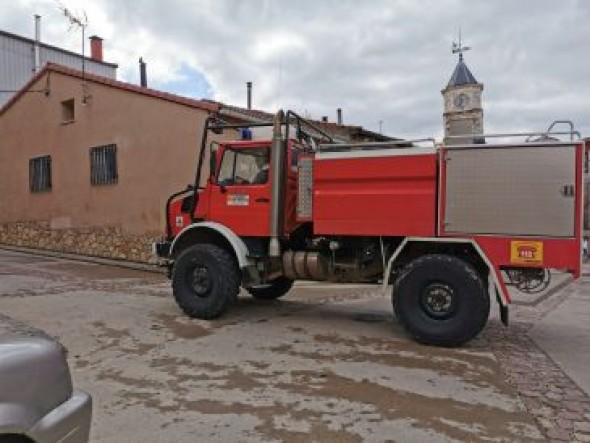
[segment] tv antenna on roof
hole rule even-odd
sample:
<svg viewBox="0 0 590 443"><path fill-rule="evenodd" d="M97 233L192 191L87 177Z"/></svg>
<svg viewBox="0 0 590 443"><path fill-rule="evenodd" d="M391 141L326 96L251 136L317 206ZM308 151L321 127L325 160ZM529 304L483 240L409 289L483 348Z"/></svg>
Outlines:
<svg viewBox="0 0 590 443"><path fill-rule="evenodd" d="M88 18L85 11L75 14L58 1L58 6L66 18L70 23L69 32L75 27L81 28L82 42L82 80L83 78L82 86L83 96L82 101L85 105L91 96L88 90L88 85L85 81L85 66L86 62L85 51L85 31L88 24Z"/></svg>
<svg viewBox="0 0 590 443"><path fill-rule="evenodd" d="M453 42L452 47L452 53L454 54L459 53L459 57L460 61L463 61L463 52L467 51L471 49L471 47L467 46L463 46L462 42L461 29L460 27L459 29L458 42Z"/></svg>
<svg viewBox="0 0 590 443"><path fill-rule="evenodd" d="M58 6L61 11L69 22L70 24L68 31L70 31L75 27L80 28L82 33L82 69L83 79L85 76L85 31L88 24L88 19L85 11L75 14L58 1Z"/></svg>

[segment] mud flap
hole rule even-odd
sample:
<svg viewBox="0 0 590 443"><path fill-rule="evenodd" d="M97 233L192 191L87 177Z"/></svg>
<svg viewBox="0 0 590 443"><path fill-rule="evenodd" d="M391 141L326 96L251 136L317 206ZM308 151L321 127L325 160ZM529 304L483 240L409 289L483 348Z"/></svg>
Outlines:
<svg viewBox="0 0 590 443"><path fill-rule="evenodd" d="M500 314L500 318L503 324L507 327L509 323L509 310L508 305L503 304L499 293L496 289L496 298L498 303Z"/></svg>

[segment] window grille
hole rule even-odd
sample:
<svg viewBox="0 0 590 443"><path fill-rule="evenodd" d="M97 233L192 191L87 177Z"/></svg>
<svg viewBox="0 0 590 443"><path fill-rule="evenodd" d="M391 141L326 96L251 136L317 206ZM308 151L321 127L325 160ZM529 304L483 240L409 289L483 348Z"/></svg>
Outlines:
<svg viewBox="0 0 590 443"><path fill-rule="evenodd" d="M29 161L30 192L35 193L50 191L52 186L51 175L51 156L40 156L42 157L31 158Z"/></svg>
<svg viewBox="0 0 590 443"><path fill-rule="evenodd" d="M117 161L117 153L116 144L90 148L91 178L91 185L101 185L114 184L118 182Z"/></svg>

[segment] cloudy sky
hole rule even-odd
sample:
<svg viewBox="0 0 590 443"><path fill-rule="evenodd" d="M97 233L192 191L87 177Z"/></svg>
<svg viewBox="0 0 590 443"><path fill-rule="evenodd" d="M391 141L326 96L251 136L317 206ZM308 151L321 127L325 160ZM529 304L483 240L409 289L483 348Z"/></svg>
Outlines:
<svg viewBox="0 0 590 443"><path fill-rule="evenodd" d="M80 35L70 27L58 8L60 4L79 14L85 12L89 22L87 33L103 36L105 59L119 64L118 79L138 83L138 59L141 55L148 63L149 86L184 95L209 98L245 107L246 81L254 82L253 106L271 112L281 107L319 118L325 114L333 121L338 107L343 109L345 123L358 124L378 131L380 120L386 134L404 137L442 135L442 101L440 90L446 85L457 60L450 50L461 26L464 43L474 48L464 56L476 79L484 84L484 106L486 133L544 129L553 119L572 119L585 137L590 135L590 0L391 0L385 1L321 0L60 0L1 0L0 29L30 37L34 34L33 13L43 15L42 40L78 52L81 46Z"/></svg>

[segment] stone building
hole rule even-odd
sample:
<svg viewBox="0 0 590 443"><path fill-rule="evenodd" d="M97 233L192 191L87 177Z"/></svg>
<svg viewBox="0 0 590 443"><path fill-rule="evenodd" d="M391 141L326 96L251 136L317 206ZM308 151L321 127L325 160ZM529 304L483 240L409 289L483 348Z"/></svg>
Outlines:
<svg viewBox="0 0 590 443"><path fill-rule="evenodd" d="M476 80L464 61L463 53L459 51L459 59L454 71L446 87L441 91L444 99L444 126L445 144L472 143L480 143L484 141L481 137L447 138L453 136L468 134L478 135L483 134L483 116L482 101L481 97L484 86Z"/></svg>
<svg viewBox="0 0 590 443"><path fill-rule="evenodd" d="M17 94L0 110L0 177L0 243L136 261L149 261L151 240L162 235L164 223L163 210L167 197L193 181L198 145L207 116L218 111L218 105L165 93L52 64L48 64ZM31 90L44 93L27 93Z"/></svg>

